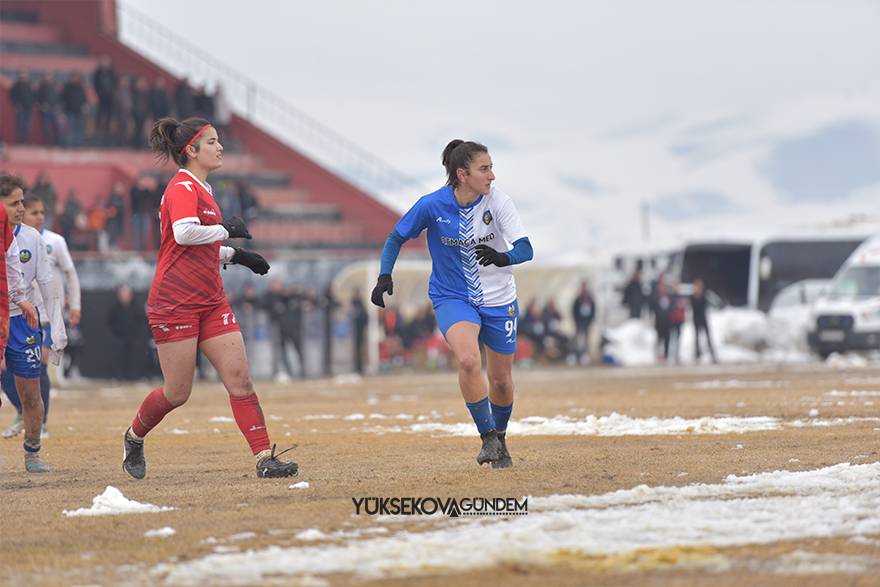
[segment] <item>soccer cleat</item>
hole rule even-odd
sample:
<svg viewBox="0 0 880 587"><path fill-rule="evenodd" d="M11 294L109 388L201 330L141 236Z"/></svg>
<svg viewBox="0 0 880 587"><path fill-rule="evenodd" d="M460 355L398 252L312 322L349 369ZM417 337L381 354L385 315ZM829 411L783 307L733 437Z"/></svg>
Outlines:
<svg viewBox="0 0 880 587"><path fill-rule="evenodd" d="M482 447L476 459L479 465L482 465L488 462L492 462L493 463L499 459L501 455L501 444L498 437L497 432L493 429L481 435L482 443Z"/></svg>
<svg viewBox="0 0 880 587"><path fill-rule="evenodd" d="M293 447L276 454L276 445L273 445L269 456L262 459L256 465L257 476L261 478L279 478L296 476L298 472L298 464L294 462L288 462L280 461L277 457L293 449Z"/></svg>
<svg viewBox="0 0 880 587"><path fill-rule="evenodd" d="M492 468L508 468L513 466L512 459L507 448L506 441L506 432L497 434L499 442L501 447L499 459L491 463Z"/></svg>
<svg viewBox="0 0 880 587"><path fill-rule="evenodd" d="M40 458L39 452L25 452L24 459L27 472L40 474L50 472L49 466L43 462Z"/></svg>
<svg viewBox="0 0 880 587"><path fill-rule="evenodd" d="M136 479L141 479L145 478L146 466L144 455L144 442L131 439L127 430L124 436L124 460L122 466L124 471Z"/></svg>
<svg viewBox="0 0 880 587"><path fill-rule="evenodd" d="M2 437L7 439L16 437L23 432L24 428L24 424L22 419L21 414L17 414L15 419L11 425L2 432Z"/></svg>

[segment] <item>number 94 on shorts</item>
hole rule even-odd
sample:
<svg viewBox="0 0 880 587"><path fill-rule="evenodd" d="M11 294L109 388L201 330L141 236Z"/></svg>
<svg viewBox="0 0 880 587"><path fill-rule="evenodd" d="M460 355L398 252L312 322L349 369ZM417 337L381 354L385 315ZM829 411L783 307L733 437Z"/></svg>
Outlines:
<svg viewBox="0 0 880 587"><path fill-rule="evenodd" d="M479 341L498 353L505 354L514 354L516 350L517 325L519 312L518 304L515 300L509 304L494 307L476 306L464 301L456 299L449 299L435 301L434 306L438 326L445 337L448 329L454 324L461 321L467 321L480 325Z"/></svg>
<svg viewBox="0 0 880 587"><path fill-rule="evenodd" d="M193 313L184 313L169 317L165 317L152 314L148 316L149 325L156 344L195 338L200 342L226 333L241 331L228 302L207 309Z"/></svg>

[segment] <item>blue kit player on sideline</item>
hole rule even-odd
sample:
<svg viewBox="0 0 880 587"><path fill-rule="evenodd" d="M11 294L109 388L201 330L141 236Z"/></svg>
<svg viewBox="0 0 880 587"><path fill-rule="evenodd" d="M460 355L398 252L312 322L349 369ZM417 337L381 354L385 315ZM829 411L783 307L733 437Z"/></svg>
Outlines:
<svg viewBox="0 0 880 587"><path fill-rule="evenodd" d="M45 473L50 469L40 458L41 439L40 435L44 412L39 383L41 368L41 350L43 335L38 318L34 320L24 312L25 308L19 304L18 308L10 308L10 332L8 345L5 352L6 368L2 381L6 382L13 376L21 402L25 436L24 443L24 458L26 470L32 473ZM32 304L36 303L35 280L39 286L53 332L53 340L50 350L50 360L57 364L60 360L60 353L68 342L58 297L51 291L52 271L46 256L45 244L39 232L35 229L22 223L25 211L23 186L18 178L3 174L0 178L0 191L7 214L14 227L13 231L17 245L25 299Z"/></svg>
<svg viewBox="0 0 880 587"><path fill-rule="evenodd" d="M57 297L59 306L65 308L65 301L69 307L69 321L72 328L79 325L81 314L81 294L78 276L71 257L64 237L45 228L45 206L41 198L33 194L29 194L24 198L25 214L23 222L37 230L45 243L46 257L52 269L52 290ZM40 384L40 391L44 407L44 417L40 438L48 439L48 420L51 386L47 365L53 343L49 313L38 291L34 291L38 298L37 308L41 316L43 333ZM0 435L4 438L13 438L23 431L22 407L13 376L7 373L2 381L3 390L7 395L17 412L14 421ZM60 368L55 373L62 374L64 369Z"/></svg>
<svg viewBox="0 0 880 587"><path fill-rule="evenodd" d="M512 411L514 395L512 367L515 350L519 309L512 266L533 259L533 250L512 200L491 184L495 179L492 160L485 145L455 139L443 150L442 161L447 173L447 185L421 198L399 221L389 236L382 251L380 275L371 296L372 303L384 308L383 293L393 294L392 270L402 244L427 230L427 241L432 263L428 293L433 305L439 327L457 359L461 392L482 439L482 447L477 457L478 464L491 463L494 469L513 466L506 442L506 428ZM482 372L480 343L484 344L487 358L488 391Z"/></svg>

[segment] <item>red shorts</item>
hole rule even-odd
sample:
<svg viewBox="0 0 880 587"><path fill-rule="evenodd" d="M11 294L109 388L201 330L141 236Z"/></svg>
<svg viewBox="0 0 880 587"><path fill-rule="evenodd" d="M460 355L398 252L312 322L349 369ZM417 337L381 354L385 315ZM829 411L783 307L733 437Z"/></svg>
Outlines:
<svg viewBox="0 0 880 587"><path fill-rule="evenodd" d="M166 319L153 315L148 316L148 321L156 344L178 341L197 337L199 342L227 333L241 331L234 315L228 303L224 302L212 308L193 314L182 314Z"/></svg>

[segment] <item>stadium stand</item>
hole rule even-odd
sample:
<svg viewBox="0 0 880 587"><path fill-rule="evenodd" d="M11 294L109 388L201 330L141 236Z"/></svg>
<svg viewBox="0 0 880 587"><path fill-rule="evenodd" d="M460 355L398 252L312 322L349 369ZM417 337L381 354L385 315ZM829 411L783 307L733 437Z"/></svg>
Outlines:
<svg viewBox="0 0 880 587"><path fill-rule="evenodd" d="M108 56L117 72L151 81L162 80L170 90L182 80L119 41L116 5L113 0L70 0L66 2L33 2L22 0L4 0L0 15L0 165L31 183L43 172L58 193L58 217L68 194L74 192L85 210L99 206L119 181L128 189L144 174L155 175L161 184L175 170L170 166L159 168L149 151L103 144L87 137L83 145L63 147L43 135L37 108L31 115L29 145L19 140L10 90L22 71L32 82L47 75L61 85L78 72L84 80L90 112L94 111L97 99L90 80L102 57ZM250 221L255 247L263 249L292 249L302 251L343 250L352 255L375 255L398 215L345 178L277 139L244 117L234 114L229 125L223 170L212 177L212 182L247 186L259 204L259 214Z"/></svg>

